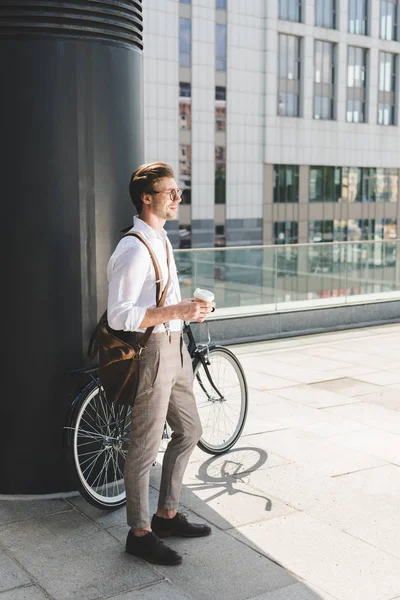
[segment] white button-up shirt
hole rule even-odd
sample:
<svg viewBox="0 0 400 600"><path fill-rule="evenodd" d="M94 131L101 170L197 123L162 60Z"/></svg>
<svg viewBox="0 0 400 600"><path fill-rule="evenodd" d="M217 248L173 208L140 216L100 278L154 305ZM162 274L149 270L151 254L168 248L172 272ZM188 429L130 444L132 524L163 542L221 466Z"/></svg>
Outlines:
<svg viewBox="0 0 400 600"><path fill-rule="evenodd" d="M156 277L154 267L148 249L140 240L132 236L121 238L108 263L107 274L109 284L108 297L108 321L111 328L118 330L144 332L145 328L139 328L147 309L156 307ZM170 258L170 282L164 306L176 304L182 301L176 267L173 255L173 250L164 229L160 234L135 215L133 228L129 232L137 231L141 233L153 250L158 260L162 274L161 289L165 287L168 277L166 247L168 243ZM182 327L182 320L170 320L169 325L170 331L180 331ZM166 330L164 324L155 325L154 332L161 332Z"/></svg>

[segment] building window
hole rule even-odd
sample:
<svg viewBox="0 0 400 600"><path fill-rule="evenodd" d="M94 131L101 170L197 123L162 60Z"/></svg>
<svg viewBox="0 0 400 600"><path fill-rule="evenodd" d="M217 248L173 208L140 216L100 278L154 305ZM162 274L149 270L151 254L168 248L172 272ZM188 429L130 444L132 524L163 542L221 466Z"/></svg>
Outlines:
<svg viewBox="0 0 400 600"><path fill-rule="evenodd" d="M215 241L214 243L215 247L224 247L226 246L225 227L224 225L216 225L215 228Z"/></svg>
<svg viewBox="0 0 400 600"><path fill-rule="evenodd" d="M342 187L342 169L337 167L319 166L310 167L310 183L309 198L310 202L338 202L341 197Z"/></svg>
<svg viewBox="0 0 400 600"><path fill-rule="evenodd" d="M294 36L279 34L279 80L278 103L278 114L282 116L294 116L296 117L300 115L300 38Z"/></svg>
<svg viewBox="0 0 400 600"><path fill-rule="evenodd" d="M347 203L360 202L375 202L375 169L371 168L343 167L342 170L342 201Z"/></svg>
<svg viewBox="0 0 400 600"><path fill-rule="evenodd" d="M390 53L380 52L379 55L379 81L378 104L378 124L385 125L395 125L396 80L396 65L397 59L396 55Z"/></svg>
<svg viewBox="0 0 400 600"><path fill-rule="evenodd" d="M274 244L293 244L298 243L298 223L291 221L284 222L273 222L273 232Z"/></svg>
<svg viewBox="0 0 400 600"><path fill-rule="evenodd" d="M368 31L368 0L349 0L348 29L350 33L363 35L367 35Z"/></svg>
<svg viewBox="0 0 400 600"><path fill-rule="evenodd" d="M274 203L299 203L299 167L291 165L274 165L274 194L273 199Z"/></svg>
<svg viewBox="0 0 400 600"><path fill-rule="evenodd" d="M184 249L191 248L191 226L189 225L181 226L180 224L179 229L179 249Z"/></svg>
<svg viewBox="0 0 400 600"><path fill-rule="evenodd" d="M315 0L315 25L320 27L329 28L336 28L336 0Z"/></svg>
<svg viewBox="0 0 400 600"><path fill-rule="evenodd" d="M216 70L221 71L226 71L226 25L222 24L216 24Z"/></svg>
<svg viewBox="0 0 400 600"><path fill-rule="evenodd" d="M334 220L314 220L308 222L308 238L310 243L330 242L334 241Z"/></svg>
<svg viewBox="0 0 400 600"><path fill-rule="evenodd" d="M335 80L335 63L336 45L330 42L316 41L315 42L314 75L314 119L334 119Z"/></svg>
<svg viewBox="0 0 400 600"><path fill-rule="evenodd" d="M180 83L179 111L179 122L181 130L191 130L191 83Z"/></svg>
<svg viewBox="0 0 400 600"><path fill-rule="evenodd" d="M191 4L191 0L179 0L180 4L181 3Z"/></svg>
<svg viewBox="0 0 400 600"><path fill-rule="evenodd" d="M384 168L377 168L375 171L375 183L374 187L375 199L376 203L391 202L398 202L399 190L399 173L398 169Z"/></svg>
<svg viewBox="0 0 400 600"><path fill-rule="evenodd" d="M361 48L348 46L348 62L347 85L347 121L356 123L365 122L366 118L365 110L366 88L366 57L367 51Z"/></svg>
<svg viewBox="0 0 400 600"><path fill-rule="evenodd" d="M216 131L226 131L226 87L217 86L215 89L215 96L216 106L215 110L216 120Z"/></svg>
<svg viewBox="0 0 400 600"><path fill-rule="evenodd" d="M226 9L226 0L216 0L216 8L219 9Z"/></svg>
<svg viewBox="0 0 400 600"><path fill-rule="evenodd" d="M398 0L381 0L380 28L380 35L381 39L388 40L396 40L397 29L398 7Z"/></svg>
<svg viewBox="0 0 400 600"><path fill-rule="evenodd" d="M301 4L302 4L301 0L279 0L279 19L298 22L302 21L301 20Z"/></svg>
<svg viewBox="0 0 400 600"><path fill-rule="evenodd" d="M179 61L180 67L191 67L191 19L185 18L179 18Z"/></svg>
<svg viewBox="0 0 400 600"><path fill-rule="evenodd" d="M215 149L215 204L226 204L226 148L222 146L217 146Z"/></svg>
<svg viewBox="0 0 400 600"><path fill-rule="evenodd" d="M179 187L184 190L182 197L182 204L191 204L191 145L180 144L179 151Z"/></svg>

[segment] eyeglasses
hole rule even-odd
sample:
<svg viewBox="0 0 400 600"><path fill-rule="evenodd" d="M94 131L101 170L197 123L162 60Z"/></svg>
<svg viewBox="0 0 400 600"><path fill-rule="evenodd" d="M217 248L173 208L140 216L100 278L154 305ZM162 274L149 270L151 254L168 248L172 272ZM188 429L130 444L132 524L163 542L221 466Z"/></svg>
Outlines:
<svg viewBox="0 0 400 600"><path fill-rule="evenodd" d="M170 198L172 201L175 200L176 197L180 197L179 198L182 196L183 190L182 190L178 188L177 189L165 190L157 191L153 191L152 194L169 194Z"/></svg>

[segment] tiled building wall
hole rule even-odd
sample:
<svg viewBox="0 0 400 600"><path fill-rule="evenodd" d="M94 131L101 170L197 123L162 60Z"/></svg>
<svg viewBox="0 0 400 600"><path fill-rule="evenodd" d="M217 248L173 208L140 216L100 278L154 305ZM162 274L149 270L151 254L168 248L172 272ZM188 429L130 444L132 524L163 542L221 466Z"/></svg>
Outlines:
<svg viewBox="0 0 400 600"><path fill-rule="evenodd" d="M267 3L263 0L238 0L228 3L227 26L227 183L226 196L226 241L229 246L262 243L263 186L264 124L265 58L265 13Z"/></svg>
<svg viewBox="0 0 400 600"><path fill-rule="evenodd" d="M214 247L214 182L215 168L214 164L215 116L215 0L192 0L192 7L192 130L191 134L192 150L192 174L191 217L192 247Z"/></svg>
<svg viewBox="0 0 400 600"><path fill-rule="evenodd" d="M348 33L348 2L339 1L338 30L315 27L315 0L304 0L304 23L291 22L278 19L278 2L265 3L267 11L266 29L267 53L265 112L266 117L265 136L265 164L328 165L378 167L399 167L399 128L395 126L381 126L377 124L378 78L379 50L396 53L400 53L400 43L381 40L379 36L379 19L380 1L371 0L369 14L371 22L370 35L366 36ZM301 86L301 118L277 117L278 81L278 33L302 37ZM326 40L338 44L336 99L336 120L318 120L313 118L314 94L314 40ZM346 123L347 67L347 45L368 49L367 98L368 110L366 123ZM399 109L399 94L396 102Z"/></svg>
<svg viewBox="0 0 400 600"><path fill-rule="evenodd" d="M171 164L177 177L179 168L178 159L179 129L178 122L179 68L179 3L175 0L147 0L143 3L144 71L144 107L145 121L144 126L145 148L145 162L161 160ZM171 241L176 245L179 238L178 222L168 222L167 226Z"/></svg>

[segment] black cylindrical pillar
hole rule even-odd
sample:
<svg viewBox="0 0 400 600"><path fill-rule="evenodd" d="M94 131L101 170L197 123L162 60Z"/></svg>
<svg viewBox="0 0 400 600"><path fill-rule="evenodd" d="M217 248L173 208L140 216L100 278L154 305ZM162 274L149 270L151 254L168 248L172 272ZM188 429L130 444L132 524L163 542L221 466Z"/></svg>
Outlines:
<svg viewBox="0 0 400 600"><path fill-rule="evenodd" d="M128 194L129 177L134 168L143 161L142 5L140 0L71 0L65 1L15 0L0 3L0 40L1 106L3 238L7 252L4 256L6 266L3 284L3 336L5 352L3 363L3 392L0 397L1 415L0 494L38 494L59 492L75 489L66 469L63 432L67 410L76 387L67 373L84 365L88 338L97 319L106 306L106 264L122 229L130 224L133 211Z"/></svg>

